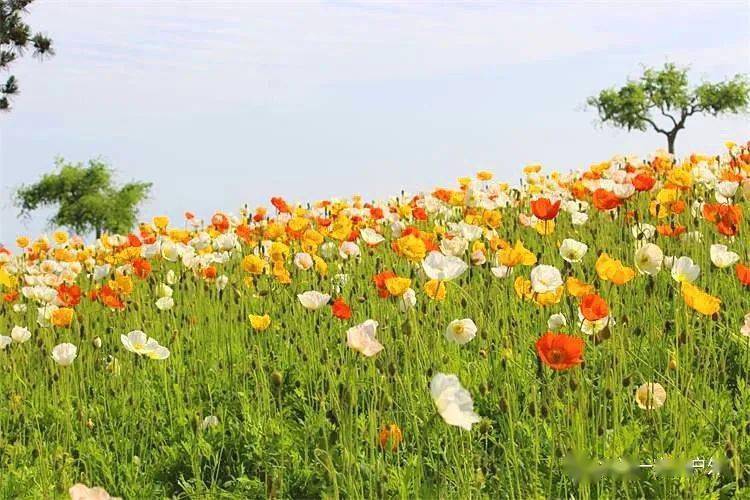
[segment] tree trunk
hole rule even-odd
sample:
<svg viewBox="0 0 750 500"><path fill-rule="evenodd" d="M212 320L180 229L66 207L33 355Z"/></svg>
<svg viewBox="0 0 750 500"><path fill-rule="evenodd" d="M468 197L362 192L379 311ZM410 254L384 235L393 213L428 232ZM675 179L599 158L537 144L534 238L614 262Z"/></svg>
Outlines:
<svg viewBox="0 0 750 500"><path fill-rule="evenodd" d="M95 238L98 240L101 236L102 231L101 228L97 227L95 230Z"/></svg>
<svg viewBox="0 0 750 500"><path fill-rule="evenodd" d="M668 152L673 155L675 150L674 147L676 137L676 133L674 134L667 134L668 146Z"/></svg>

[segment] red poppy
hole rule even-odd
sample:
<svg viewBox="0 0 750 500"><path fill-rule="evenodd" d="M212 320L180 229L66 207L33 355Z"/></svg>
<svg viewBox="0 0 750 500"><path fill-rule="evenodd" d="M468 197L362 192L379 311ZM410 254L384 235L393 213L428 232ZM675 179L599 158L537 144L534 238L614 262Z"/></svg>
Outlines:
<svg viewBox="0 0 750 500"><path fill-rule="evenodd" d="M127 239L128 237L128 242L131 247L140 247L142 244L141 239L136 235L132 233L129 233Z"/></svg>
<svg viewBox="0 0 750 500"><path fill-rule="evenodd" d="M281 213L291 213L291 209L287 203L283 198L279 197L275 197L271 198L272 205Z"/></svg>
<svg viewBox="0 0 750 500"><path fill-rule="evenodd" d="M370 217L374 220L378 220L383 218L384 216L383 209L379 207L375 207L370 209Z"/></svg>
<svg viewBox="0 0 750 500"><path fill-rule="evenodd" d="M235 228L235 232L237 235L243 242L248 243L252 241L252 231L249 225L243 223Z"/></svg>
<svg viewBox="0 0 750 500"><path fill-rule="evenodd" d="M215 279L217 275L217 271L216 267L212 266L207 266L202 272L203 277L208 280L210 280Z"/></svg>
<svg viewBox="0 0 750 500"><path fill-rule="evenodd" d="M716 203L706 203L703 207L703 214L706 220L715 223L718 231L722 234L728 236L733 236L737 234L742 218L742 208L738 205L727 205Z"/></svg>
<svg viewBox="0 0 750 500"><path fill-rule="evenodd" d="M152 270L150 262L145 259L141 258L136 258L132 263L133 271L138 277L144 279L148 277Z"/></svg>
<svg viewBox="0 0 750 500"><path fill-rule="evenodd" d="M665 224L666 225L658 225L656 229L660 235L668 237L675 238L686 232L686 227L678 224L673 226Z"/></svg>
<svg viewBox="0 0 750 500"><path fill-rule="evenodd" d="M107 285L104 285L101 289L97 295L98 297L104 305L113 309L124 309L125 307L124 301L122 300L118 294Z"/></svg>
<svg viewBox="0 0 750 500"><path fill-rule="evenodd" d="M603 298L596 294L590 294L585 296L581 299L580 308L581 312L586 320L591 321L596 321L606 317L609 315L609 311L607 303Z"/></svg>
<svg viewBox="0 0 750 500"><path fill-rule="evenodd" d="M426 212L424 208L420 207L416 207L412 212L412 214L415 220L418 220L422 221L427 220L428 217Z"/></svg>
<svg viewBox="0 0 750 500"><path fill-rule="evenodd" d="M615 208L620 205L621 201L613 192L600 188L594 191L592 200L595 207L600 210L610 210Z"/></svg>
<svg viewBox="0 0 750 500"><path fill-rule="evenodd" d="M637 191L648 191L652 189L656 182L656 179L647 174L642 173L635 176L632 181L633 185Z"/></svg>
<svg viewBox="0 0 750 500"><path fill-rule="evenodd" d="M80 302L81 298L81 290L79 286L75 285L71 285L61 284L57 289L57 297L62 306L67 307L75 307Z"/></svg>
<svg viewBox="0 0 750 500"><path fill-rule="evenodd" d="M559 211L561 202L558 200L553 203L548 198L538 198L538 199L531 201L531 208L534 215L541 220L551 220L555 218Z"/></svg>
<svg viewBox="0 0 750 500"><path fill-rule="evenodd" d="M555 370L565 370L581 364L583 360L582 356L584 347L584 343L583 339L569 335L546 332L536 343L537 353L542 361L551 368Z"/></svg>
<svg viewBox="0 0 750 500"><path fill-rule="evenodd" d="M218 212L213 215L211 219L211 223L214 229L222 233L226 232L229 228L230 222L227 216L222 213Z"/></svg>
<svg viewBox="0 0 750 500"><path fill-rule="evenodd" d="M378 290L378 295L382 298L386 298L390 296L385 283L387 279L393 278L397 276L394 272L390 271L385 271L373 276L373 280Z"/></svg>
<svg viewBox="0 0 750 500"><path fill-rule="evenodd" d="M750 266L746 266L738 263L735 268L737 277L742 284L746 286L750 286Z"/></svg>
<svg viewBox="0 0 750 500"><path fill-rule="evenodd" d="M343 298L336 298L332 304L332 313L336 318L344 320L351 318L352 312L350 306L347 305Z"/></svg>
<svg viewBox="0 0 750 500"><path fill-rule="evenodd" d="M15 301L19 296L19 292L17 291L10 291L12 292L5 293L3 296L3 300L6 302L10 303Z"/></svg>

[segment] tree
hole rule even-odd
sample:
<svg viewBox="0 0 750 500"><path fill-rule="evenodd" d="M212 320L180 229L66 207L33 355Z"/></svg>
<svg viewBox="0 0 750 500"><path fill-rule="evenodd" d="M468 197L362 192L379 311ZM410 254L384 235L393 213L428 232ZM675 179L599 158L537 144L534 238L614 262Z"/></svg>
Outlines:
<svg viewBox="0 0 750 500"><path fill-rule="evenodd" d="M22 16L33 0L0 0L0 69L7 70L9 65L22 55L29 46L33 47L34 55L41 58L54 55L51 39L40 33L32 34L30 26L23 21ZM8 110L10 106L10 97L18 93L18 80L11 74L4 84L0 84L0 110Z"/></svg>
<svg viewBox="0 0 750 500"><path fill-rule="evenodd" d="M126 184L118 189L113 183L113 169L101 160L90 160L87 167L80 163L74 164L65 162L61 157L55 161L57 172L46 174L37 183L19 188L16 193L16 204L21 210L21 216L29 216L30 212L42 207L58 205L57 213L48 220L51 225L68 227L82 235L94 231L98 239L104 231L123 234L127 232L137 223L137 206L147 198L152 183L144 182L133 182Z"/></svg>
<svg viewBox="0 0 750 500"><path fill-rule="evenodd" d="M684 129L687 118L695 114L708 114L714 116L731 113L735 114L747 111L750 100L750 85L745 75L737 75L732 79L715 83L703 83L691 89L688 83L687 68L680 68L668 62L662 69L645 68L642 76L637 80L630 80L619 89L613 88L603 90L596 96L590 97L587 102L591 107L596 108L602 123L610 123L617 127L633 130L646 131L649 126L657 132L666 136L669 152L674 153L675 140L679 131Z"/></svg>

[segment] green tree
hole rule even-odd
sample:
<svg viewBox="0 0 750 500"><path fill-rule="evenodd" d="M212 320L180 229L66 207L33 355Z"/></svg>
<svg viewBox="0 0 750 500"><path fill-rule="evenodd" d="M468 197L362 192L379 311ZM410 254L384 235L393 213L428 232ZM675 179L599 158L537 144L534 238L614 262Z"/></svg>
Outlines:
<svg viewBox="0 0 750 500"><path fill-rule="evenodd" d="M32 34L30 26L23 21L22 16L33 0L0 0L0 69L8 70L9 65L24 54L25 49L33 46L33 54L38 57L50 56L54 55L52 40L43 34L39 33ZM18 93L18 82L14 75L10 75L4 84L0 84L0 110L8 110L10 106L10 97Z"/></svg>
<svg viewBox="0 0 750 500"><path fill-rule="evenodd" d="M662 69L645 68L642 76L637 80L630 80L622 87L602 90L599 94L588 99L589 106L596 108L602 123L610 123L617 127L632 130L646 131L650 126L657 132L666 136L669 152L674 153L675 140L679 131L684 129L687 118L695 114L708 114L713 116L746 112L750 101L750 85L745 75L737 75L733 78L722 82L712 83L705 82L691 88L688 83L687 68L681 68L668 62Z"/></svg>
<svg viewBox="0 0 750 500"><path fill-rule="evenodd" d="M57 212L48 220L51 225L68 227L82 235L94 231L97 238L105 231L116 233L126 233L137 223L137 206L146 199L151 187L151 183L143 182L131 182L119 188L113 184L113 169L101 160L89 160L87 167L82 163L66 163L61 157L55 160L57 172L46 174L35 184L20 187L16 193L16 204L21 210L21 216L29 216L30 212L45 206L58 206Z"/></svg>

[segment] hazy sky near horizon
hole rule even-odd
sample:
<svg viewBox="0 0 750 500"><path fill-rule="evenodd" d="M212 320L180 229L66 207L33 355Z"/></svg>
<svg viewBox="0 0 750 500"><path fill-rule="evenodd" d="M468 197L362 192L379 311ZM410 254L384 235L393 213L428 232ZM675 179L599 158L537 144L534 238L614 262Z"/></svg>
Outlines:
<svg viewBox="0 0 750 500"><path fill-rule="evenodd" d="M51 35L58 55L42 62L27 56L10 67L22 87L11 113L0 116L0 241L9 245L18 233L35 235L46 229L46 212L38 212L30 222L18 221L9 197L16 186L33 182L53 167L56 155L80 162L100 155L117 169L119 181L146 180L154 183L151 199L141 208L142 219L165 213L178 220L186 209L207 217L217 208L236 212L241 205L265 204L275 194L297 202L358 193L368 199L453 184L457 177L488 168L502 180L516 181L522 166L535 161L559 170L581 168L619 153L644 155L664 145L664 136L595 126L595 112L583 109L587 95L637 76L642 64L659 66L668 60L690 66L693 80L715 80L750 71L750 5L746 2L536 2L468 3L303 1L296 2L113 0L95 2L36 0L27 18L33 29ZM750 121L745 117L691 119L677 141L677 152L719 152L725 140L750 140Z"/></svg>

